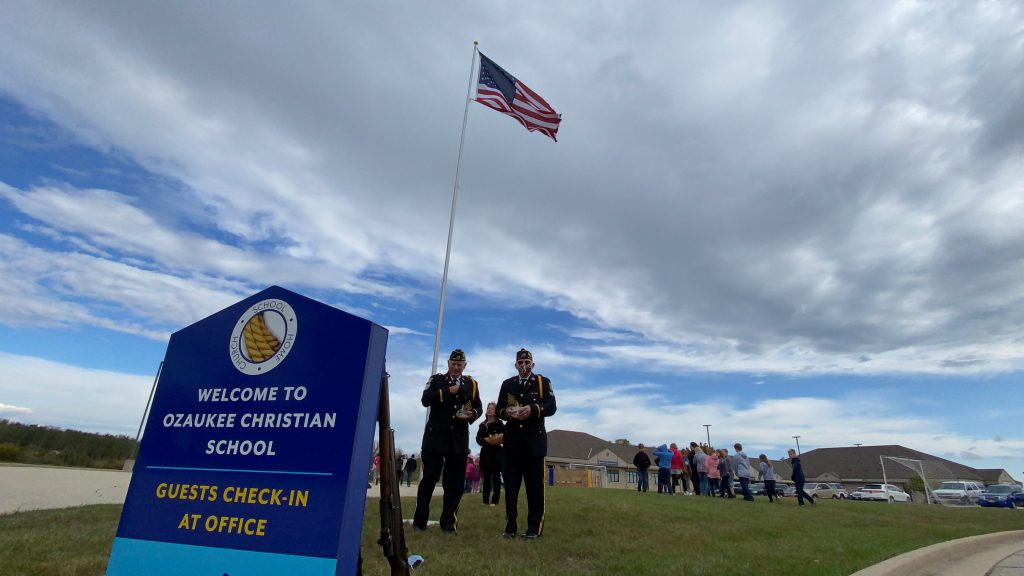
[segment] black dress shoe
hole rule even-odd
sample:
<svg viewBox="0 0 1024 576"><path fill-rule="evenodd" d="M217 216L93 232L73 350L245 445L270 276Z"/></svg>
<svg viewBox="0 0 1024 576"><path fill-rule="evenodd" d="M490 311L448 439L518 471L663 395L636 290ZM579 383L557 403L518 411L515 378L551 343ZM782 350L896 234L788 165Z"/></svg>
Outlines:
<svg viewBox="0 0 1024 576"><path fill-rule="evenodd" d="M447 527L441 529L442 532L448 534L457 534L457 528Z"/></svg>
<svg viewBox="0 0 1024 576"><path fill-rule="evenodd" d="M514 539L516 536L514 532L504 532L500 535L506 539Z"/></svg>
<svg viewBox="0 0 1024 576"><path fill-rule="evenodd" d="M413 528L418 531L424 532L427 531L427 526L421 526L414 524L413 523Z"/></svg>
<svg viewBox="0 0 1024 576"><path fill-rule="evenodd" d="M525 539L535 539L539 538L539 534L535 532L531 531L526 531L528 532L523 533L521 537Z"/></svg>

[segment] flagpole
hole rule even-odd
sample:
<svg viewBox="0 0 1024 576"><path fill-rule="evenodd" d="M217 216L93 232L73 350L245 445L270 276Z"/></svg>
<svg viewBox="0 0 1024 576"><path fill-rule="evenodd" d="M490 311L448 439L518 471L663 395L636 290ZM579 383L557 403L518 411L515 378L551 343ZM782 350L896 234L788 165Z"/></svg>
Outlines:
<svg viewBox="0 0 1024 576"><path fill-rule="evenodd" d="M473 83L473 72L476 62L478 41L473 41L473 53L461 134L451 210L444 269L441 287L440 299L436 332L434 345L431 375L437 373L439 346L445 303L447 282L455 219L457 201L461 171L465 132L468 118L468 112Z"/></svg>

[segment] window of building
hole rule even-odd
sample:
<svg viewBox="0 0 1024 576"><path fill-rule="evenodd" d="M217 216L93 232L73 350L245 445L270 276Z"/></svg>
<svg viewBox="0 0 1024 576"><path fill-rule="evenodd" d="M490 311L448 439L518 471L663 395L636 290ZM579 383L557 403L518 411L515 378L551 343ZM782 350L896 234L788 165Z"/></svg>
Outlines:
<svg viewBox="0 0 1024 576"><path fill-rule="evenodd" d="M637 484L638 479L636 470L629 470L626 472L627 482L629 484Z"/></svg>
<svg viewBox="0 0 1024 576"><path fill-rule="evenodd" d="M607 473L608 482L613 483L619 483L619 470L608 470Z"/></svg>

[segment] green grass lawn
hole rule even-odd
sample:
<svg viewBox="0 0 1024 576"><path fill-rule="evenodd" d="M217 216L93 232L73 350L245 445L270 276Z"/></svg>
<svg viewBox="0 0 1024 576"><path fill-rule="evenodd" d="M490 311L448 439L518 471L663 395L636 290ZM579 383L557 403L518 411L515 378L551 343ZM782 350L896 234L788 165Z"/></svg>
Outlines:
<svg viewBox="0 0 1024 576"><path fill-rule="evenodd" d="M443 534L434 526L426 533L407 531L409 552L423 556L427 562L415 573L441 575L656 574L721 575L725 574L846 575L882 560L916 548L961 537L999 531L1024 529L1024 511L837 501L799 508L793 499L770 505L763 497L754 502L638 493L631 491L552 488L547 491L547 517L544 537L535 541L501 539L505 508L481 506L478 495L466 496L459 514L460 532L455 536ZM121 507L102 505L58 510L26 512L0 516L0 574L7 576L103 575ZM389 574L387 564L376 544L379 526L377 500L368 500L362 538L365 574ZM411 517L414 501L405 497L402 508L406 518ZM436 496L432 510L434 520L439 510L440 498ZM525 498L520 502L521 516L525 516Z"/></svg>

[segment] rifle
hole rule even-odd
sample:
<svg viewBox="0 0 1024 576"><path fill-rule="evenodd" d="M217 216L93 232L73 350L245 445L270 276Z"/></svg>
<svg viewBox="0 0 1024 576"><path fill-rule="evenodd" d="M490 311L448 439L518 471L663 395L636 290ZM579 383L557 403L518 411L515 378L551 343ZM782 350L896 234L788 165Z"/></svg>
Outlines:
<svg viewBox="0 0 1024 576"><path fill-rule="evenodd" d="M395 468L394 430L390 427L390 414L388 385L389 375L385 372L382 379L378 416L379 428L380 472L379 484L381 489L380 502L381 526L378 544L382 546L384 554L390 564L392 576L408 576L410 572L408 562L408 551L405 542L398 477Z"/></svg>

